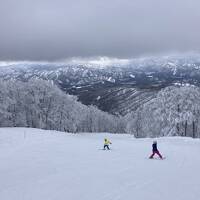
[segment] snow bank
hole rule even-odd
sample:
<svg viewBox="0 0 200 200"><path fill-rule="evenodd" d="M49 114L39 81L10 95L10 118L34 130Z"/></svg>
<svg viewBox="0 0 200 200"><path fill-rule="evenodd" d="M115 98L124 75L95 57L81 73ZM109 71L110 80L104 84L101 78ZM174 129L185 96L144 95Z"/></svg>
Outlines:
<svg viewBox="0 0 200 200"><path fill-rule="evenodd" d="M200 140L196 139L175 137L173 138L161 138L157 139L160 152L167 157L165 160L149 160L148 157L151 152L151 145L152 139L136 139L131 136L127 135L95 134L82 134L76 135L35 129L17 128L0 128L0 172L1 176L0 181L0 199L3 200L131 200L135 199L140 200L197 200L200 196L199 184L200 177L199 173L200 159ZM113 143L111 151L105 151L101 150L104 137L108 137Z"/></svg>

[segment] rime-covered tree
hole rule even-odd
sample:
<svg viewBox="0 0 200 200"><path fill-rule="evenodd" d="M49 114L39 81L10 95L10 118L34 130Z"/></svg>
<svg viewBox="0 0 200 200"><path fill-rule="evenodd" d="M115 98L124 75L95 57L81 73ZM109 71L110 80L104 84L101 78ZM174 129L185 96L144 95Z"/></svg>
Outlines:
<svg viewBox="0 0 200 200"><path fill-rule="evenodd" d="M174 86L168 87L160 91L155 98L145 104L137 109L134 113L129 115L127 125L127 129L131 130L137 137L144 137L148 136L153 137L158 136L173 135L190 136L195 137L199 137L199 127L198 123L200 116L200 89L197 87L188 85L186 86L176 87Z"/></svg>
<svg viewBox="0 0 200 200"><path fill-rule="evenodd" d="M120 119L117 117L101 111L93 106L86 106L77 101L76 97L66 94L51 82L40 80L34 79L27 82L9 81L0 81L1 90L0 93L0 115L0 126L20 127L30 127L46 129L52 129L61 131L72 132L113 132L115 133L120 131L125 132L122 127L119 131L119 126L116 122Z"/></svg>

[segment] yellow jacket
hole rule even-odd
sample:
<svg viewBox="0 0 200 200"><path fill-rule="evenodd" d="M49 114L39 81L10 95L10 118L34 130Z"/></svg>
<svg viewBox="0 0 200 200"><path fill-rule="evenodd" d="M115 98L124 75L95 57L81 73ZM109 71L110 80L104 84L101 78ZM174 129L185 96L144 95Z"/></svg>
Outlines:
<svg viewBox="0 0 200 200"><path fill-rule="evenodd" d="M104 140L104 145L108 145L112 143L107 139Z"/></svg>

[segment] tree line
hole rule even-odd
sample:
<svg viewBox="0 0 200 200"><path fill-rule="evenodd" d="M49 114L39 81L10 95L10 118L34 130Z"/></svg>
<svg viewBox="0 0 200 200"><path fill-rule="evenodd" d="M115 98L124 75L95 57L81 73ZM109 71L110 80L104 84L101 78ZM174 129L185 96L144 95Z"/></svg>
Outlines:
<svg viewBox="0 0 200 200"><path fill-rule="evenodd" d="M195 138L200 137L200 88L192 85L188 85L186 86L173 86L167 87L159 92L156 97L138 108L135 112L129 113L126 117L127 124L126 128L126 132L134 134L137 137L144 137L173 136L187 136Z"/></svg>
<svg viewBox="0 0 200 200"><path fill-rule="evenodd" d="M158 92L156 97L140 106L136 111L130 113L123 117L115 116L99 110L99 109L94 106L86 106L79 102L76 97L66 94L57 87L53 82L36 79L32 79L27 82L23 82L11 80L6 81L0 80L0 127L28 127L76 133L81 132L99 132L122 133L128 133L132 134L136 137L148 137L171 136L187 136L195 138L200 136L200 88L195 86L173 86L167 87Z"/></svg>
<svg viewBox="0 0 200 200"><path fill-rule="evenodd" d="M93 106L86 106L77 101L76 97L64 93L52 82L34 79L27 82L13 81L12 80L6 81L0 81L0 127L29 127L45 129L62 131L75 133L80 132L103 132L120 133L124 132L124 124L120 118L99 110Z"/></svg>

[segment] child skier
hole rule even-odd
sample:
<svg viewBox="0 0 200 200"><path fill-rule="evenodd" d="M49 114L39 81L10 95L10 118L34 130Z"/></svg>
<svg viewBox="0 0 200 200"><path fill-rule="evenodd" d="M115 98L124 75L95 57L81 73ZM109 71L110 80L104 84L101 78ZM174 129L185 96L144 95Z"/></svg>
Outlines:
<svg viewBox="0 0 200 200"><path fill-rule="evenodd" d="M160 153L157 148L157 141L154 141L152 145L152 155L148 158L152 159L155 154L156 154L161 158L159 159L163 159L162 155Z"/></svg>
<svg viewBox="0 0 200 200"><path fill-rule="evenodd" d="M107 147L107 150L110 150L109 145L110 144L112 144L109 140L105 138L104 141L104 151Z"/></svg>

